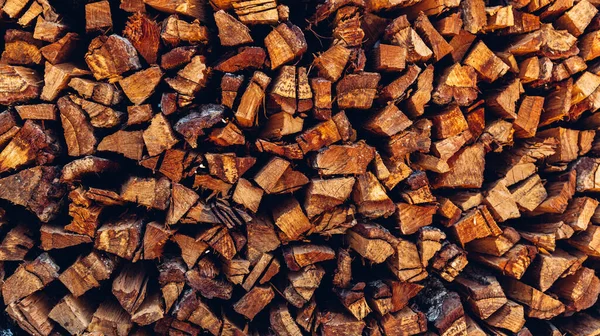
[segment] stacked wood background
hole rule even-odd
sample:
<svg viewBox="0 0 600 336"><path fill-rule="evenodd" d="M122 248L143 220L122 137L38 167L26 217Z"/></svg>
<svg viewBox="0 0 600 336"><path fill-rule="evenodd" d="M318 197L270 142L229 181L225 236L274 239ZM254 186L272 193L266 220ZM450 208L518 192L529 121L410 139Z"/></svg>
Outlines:
<svg viewBox="0 0 600 336"><path fill-rule="evenodd" d="M10 328L34 335L353 335L600 335L600 206L600 133L600 18L598 0L136 0L104 1L0 0L0 105L0 293Z"/></svg>

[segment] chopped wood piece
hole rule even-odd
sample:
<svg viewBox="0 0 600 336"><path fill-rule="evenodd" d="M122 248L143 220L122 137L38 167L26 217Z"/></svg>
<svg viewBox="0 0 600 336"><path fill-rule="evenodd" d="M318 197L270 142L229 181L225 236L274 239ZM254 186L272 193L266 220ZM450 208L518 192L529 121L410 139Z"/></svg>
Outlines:
<svg viewBox="0 0 600 336"><path fill-rule="evenodd" d="M162 113L158 113L153 117L150 125L143 133L143 137L149 156L155 156L172 147L179 141L176 137L167 119Z"/></svg>
<svg viewBox="0 0 600 336"><path fill-rule="evenodd" d="M283 254L286 265L291 271L297 271L306 266L315 264L323 261L330 260L335 258L335 251L329 247L321 245L307 244L303 244L284 248Z"/></svg>
<svg viewBox="0 0 600 336"><path fill-rule="evenodd" d="M88 51L85 56L85 60L96 80L108 79L111 83L117 81L124 72L135 70L139 70L141 66L135 49L129 40L118 35L114 34L108 37L102 36L93 39L88 48Z"/></svg>
<svg viewBox="0 0 600 336"><path fill-rule="evenodd" d="M103 225L98 229L96 239L94 244L96 249L112 253L129 260L133 259L134 254L139 246L141 239L142 220L138 219L133 216L128 216Z"/></svg>
<svg viewBox="0 0 600 336"><path fill-rule="evenodd" d="M113 25L111 16L110 5L108 1L97 1L99 2L90 3L85 5L85 10L86 32L90 33L96 31L107 31L111 29Z"/></svg>
<svg viewBox="0 0 600 336"><path fill-rule="evenodd" d="M158 24L153 20L144 14L143 14L138 11L136 11L129 19L126 24L123 34L132 44L148 64L156 64L160 45L160 29ZM162 65L165 62L161 62Z"/></svg>
<svg viewBox="0 0 600 336"><path fill-rule="evenodd" d="M61 299L52 309L47 316L67 330L69 333L74 334L83 333L91 322L94 311L92 306L85 299L77 298L70 294L68 294Z"/></svg>
<svg viewBox="0 0 600 336"><path fill-rule="evenodd" d="M491 326L504 329L509 330L516 333L520 331L523 327L525 323L525 315L523 306L511 300L507 300L507 302L488 318L485 321L485 323Z"/></svg>
<svg viewBox="0 0 600 336"><path fill-rule="evenodd" d="M41 291L33 294L16 303L9 305L6 309L7 314L16 321L20 327L32 335L50 335L54 327L53 322L49 319L48 314L53 307L53 302Z"/></svg>
<svg viewBox="0 0 600 336"><path fill-rule="evenodd" d="M235 18L224 11L221 10L214 13L214 17L219 31L219 38L222 46L236 46L242 44L252 43L253 39L250 35L250 30L242 23Z"/></svg>
<svg viewBox="0 0 600 336"><path fill-rule="evenodd" d="M417 282L427 277L427 273L421 262L418 250L416 245L410 241L399 239L398 245L392 246L395 250L393 255L387 259L387 266L397 278L401 281Z"/></svg>
<svg viewBox="0 0 600 336"><path fill-rule="evenodd" d="M565 310L564 306L561 302L546 294L517 280L507 277L500 280L507 296L508 297L516 301L525 305L525 312L528 317L533 317L543 319L549 319L560 314Z"/></svg>
<svg viewBox="0 0 600 336"><path fill-rule="evenodd" d="M51 20L47 20L42 16L38 16L36 22L34 32L34 38L40 40L48 42L55 42L61 38L64 34L68 28L66 25L61 23L56 20L52 21Z"/></svg>
<svg viewBox="0 0 600 336"><path fill-rule="evenodd" d="M283 238L287 240L294 240L313 227L306 216L297 200L293 197L289 197L282 201L278 206L273 208L272 212L275 225L283 232Z"/></svg>
<svg viewBox="0 0 600 336"><path fill-rule="evenodd" d="M119 303L113 299L109 298L102 302L98 308L93 314L91 323L88 326L87 330L91 332L97 332L102 334L111 333L118 336L123 336L128 335L133 325L133 324L128 313L120 307Z"/></svg>
<svg viewBox="0 0 600 336"><path fill-rule="evenodd" d="M275 69L300 57L307 49L307 44L303 34L299 27L288 23L281 23L266 37L264 42L268 52L271 63L271 69Z"/></svg>
<svg viewBox="0 0 600 336"><path fill-rule="evenodd" d="M41 253L35 260L21 264L13 274L4 281L2 288L2 296L6 305L12 304L26 297L43 288L58 277L59 266L55 262L47 253Z"/></svg>
<svg viewBox="0 0 600 336"><path fill-rule="evenodd" d="M61 227L47 225L43 225L40 230L41 242L41 246L43 250L60 249L64 248L93 242L89 236L73 233L67 232Z"/></svg>
<svg viewBox="0 0 600 336"><path fill-rule="evenodd" d="M441 281L435 278L431 278L426 282L429 292L422 291L416 296L415 301L420 310L424 312L427 319L441 335L446 335L466 333L466 324L463 307L460 301L460 297L456 292L448 291L441 282Z"/></svg>
<svg viewBox="0 0 600 336"><path fill-rule="evenodd" d="M374 175L370 171L365 174L357 176L357 177L352 196L353 201L358 205L358 212L368 218L388 217L394 213L396 209L392 201L385 192L385 190Z"/></svg>
<svg viewBox="0 0 600 336"><path fill-rule="evenodd" d="M318 170L320 174L327 176L332 175L360 175L365 174L368 165L373 159L375 155L374 147L367 145L363 140L351 145L332 145L319 151L313 161L313 167Z"/></svg>
<svg viewBox="0 0 600 336"><path fill-rule="evenodd" d="M530 138L535 136L544 104L544 97L534 96L524 96L518 110L516 119L513 125L515 132L515 137L520 138Z"/></svg>
<svg viewBox="0 0 600 336"><path fill-rule="evenodd" d="M345 76L337 83L336 88L338 108L342 109L369 109L372 105L377 90L376 90L381 76L377 73L365 72L360 74L350 74ZM415 74L415 80L417 74Z"/></svg>
<svg viewBox="0 0 600 336"><path fill-rule="evenodd" d="M397 242L396 238L386 229L376 224L358 224L347 232L348 243L351 248L363 257L375 263L382 263L395 252L394 251L393 247Z"/></svg>
<svg viewBox="0 0 600 336"><path fill-rule="evenodd" d="M139 105L146 101L154 92L155 88L159 83L163 74L158 66L154 66L138 72L120 80L119 83L125 94L133 104Z"/></svg>
<svg viewBox="0 0 600 336"><path fill-rule="evenodd" d="M500 256L496 256L473 253L471 255L474 260L513 278L520 279L533 260L537 252L536 248L530 245L516 244L505 253Z"/></svg>
<svg viewBox="0 0 600 336"><path fill-rule="evenodd" d="M121 130L112 134L105 136L98 145L98 151L109 151L122 154L126 157L135 160L142 160L144 146L143 131L125 131Z"/></svg>
<svg viewBox="0 0 600 336"><path fill-rule="evenodd" d="M235 303L233 307L235 311L243 315L251 320L262 310L268 305L275 295L274 290L270 287L266 287L256 286L242 297L239 301Z"/></svg>
<svg viewBox="0 0 600 336"><path fill-rule="evenodd" d="M58 182L60 175L60 169L55 166L37 166L33 168L22 170L18 173L0 179L0 198L10 201L12 203L25 207L36 215L41 222L48 222L56 217L60 208L61 200L66 191L64 185Z"/></svg>
<svg viewBox="0 0 600 336"><path fill-rule="evenodd" d="M488 82L493 82L497 79L505 74L509 69L507 65L500 59L482 42L478 42L465 58L464 63L474 68L482 79Z"/></svg>
<svg viewBox="0 0 600 336"><path fill-rule="evenodd" d="M506 86L490 95L486 99L486 105L499 116L506 119L513 119L517 118L516 109L516 103L519 99L521 91L521 85L519 79L515 79Z"/></svg>
<svg viewBox="0 0 600 336"><path fill-rule="evenodd" d="M39 97L42 90L41 79L35 70L19 66L12 66L5 64L0 64L0 78L2 85L0 89L0 104L7 105L11 105L18 102L25 102Z"/></svg>
<svg viewBox="0 0 600 336"><path fill-rule="evenodd" d="M503 290L495 276L481 268L469 265L456 278L454 282L457 286L459 293L462 294L472 311L481 319L486 319L491 316L503 306L507 303Z"/></svg>
<svg viewBox="0 0 600 336"><path fill-rule="evenodd" d="M411 234L417 232L422 227L431 224L433 220L432 217L437 211L437 207L432 205L415 205L404 203L396 203L396 210L394 216L398 225L400 232L405 235Z"/></svg>
<svg viewBox="0 0 600 336"><path fill-rule="evenodd" d="M434 62L438 61L451 52L453 49L433 26L426 15L421 12L416 20L415 19L414 26L415 30L423 37L425 41L432 50L433 54Z"/></svg>
<svg viewBox="0 0 600 336"><path fill-rule="evenodd" d="M483 145L479 143L474 145L464 147L454 156L448 162L451 171L443 174L439 174L433 178L432 185L433 189L442 188L481 188L483 181L483 174L485 163L484 154L485 150Z"/></svg>
<svg viewBox="0 0 600 336"><path fill-rule="evenodd" d="M478 90L476 86L477 80L477 75L474 69L470 66L466 65L455 64L450 67L445 69L438 82L432 96L432 101L439 105L447 104L454 101L461 106L467 106L476 100L478 94Z"/></svg>
<svg viewBox="0 0 600 336"><path fill-rule="evenodd" d="M171 194L171 184L168 179L164 178L157 179L151 178L147 178L131 177L128 181L123 184L120 197L125 201L134 202L147 207L156 209L165 210L169 204L169 198Z"/></svg>
<svg viewBox="0 0 600 336"><path fill-rule="evenodd" d="M265 91L271 80L268 76L261 72L256 71L253 75L249 84L246 90L242 96L235 115L236 120L241 127L249 128L254 126L255 124L259 109L265 96Z"/></svg>
<svg viewBox="0 0 600 336"><path fill-rule="evenodd" d="M198 0L171 0L167 1L157 0L142 0L145 4L159 11L171 14L179 14L191 17L198 19L203 19L205 15L205 4Z"/></svg>
<svg viewBox="0 0 600 336"><path fill-rule="evenodd" d="M75 297L79 297L92 288L99 287L100 285L99 281L108 279L116 266L116 260L101 253L94 251L84 257L80 257L57 278L64 284Z"/></svg>
<svg viewBox="0 0 600 336"><path fill-rule="evenodd" d="M368 130L378 135L385 136L391 136L409 127L413 123L397 107L393 104L389 104L381 110L370 117L363 126Z"/></svg>

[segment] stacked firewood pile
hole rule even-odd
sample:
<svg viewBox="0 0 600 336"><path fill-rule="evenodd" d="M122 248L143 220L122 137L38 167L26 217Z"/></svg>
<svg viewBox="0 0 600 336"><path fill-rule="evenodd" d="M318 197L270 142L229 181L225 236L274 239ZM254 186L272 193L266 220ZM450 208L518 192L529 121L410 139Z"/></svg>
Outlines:
<svg viewBox="0 0 600 336"><path fill-rule="evenodd" d="M600 191L600 112L600 27L599 2L588 0L326 0L125 0L117 1L1 0L0 105L0 286L5 316L30 335L352 335L600 335L600 279L600 206L595 194Z"/></svg>

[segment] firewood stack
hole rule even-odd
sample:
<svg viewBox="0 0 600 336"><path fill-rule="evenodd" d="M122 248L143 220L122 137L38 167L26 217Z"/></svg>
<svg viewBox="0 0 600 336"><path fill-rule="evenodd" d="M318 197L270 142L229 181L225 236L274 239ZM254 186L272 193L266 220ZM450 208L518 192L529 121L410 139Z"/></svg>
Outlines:
<svg viewBox="0 0 600 336"><path fill-rule="evenodd" d="M133 0L107 1L0 0L2 44L0 66L0 288L9 327L33 335L324 335L600 335L600 279L600 206L595 193L600 192L600 112L600 2L561 0L289 0Z"/></svg>

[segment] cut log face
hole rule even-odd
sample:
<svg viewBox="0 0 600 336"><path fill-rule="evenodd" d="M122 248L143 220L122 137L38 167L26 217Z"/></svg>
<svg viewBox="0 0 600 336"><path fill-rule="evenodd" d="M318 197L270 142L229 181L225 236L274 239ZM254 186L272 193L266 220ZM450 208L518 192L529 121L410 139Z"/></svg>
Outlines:
<svg viewBox="0 0 600 336"><path fill-rule="evenodd" d="M0 45L0 287L4 303L7 333L50 336L63 333L81 335L234 336L257 335L297 336L470 335L600 335L598 307L600 242L600 23L598 0L300 0L91 0L84 3L41 0L0 0L0 16L7 20Z"/></svg>

